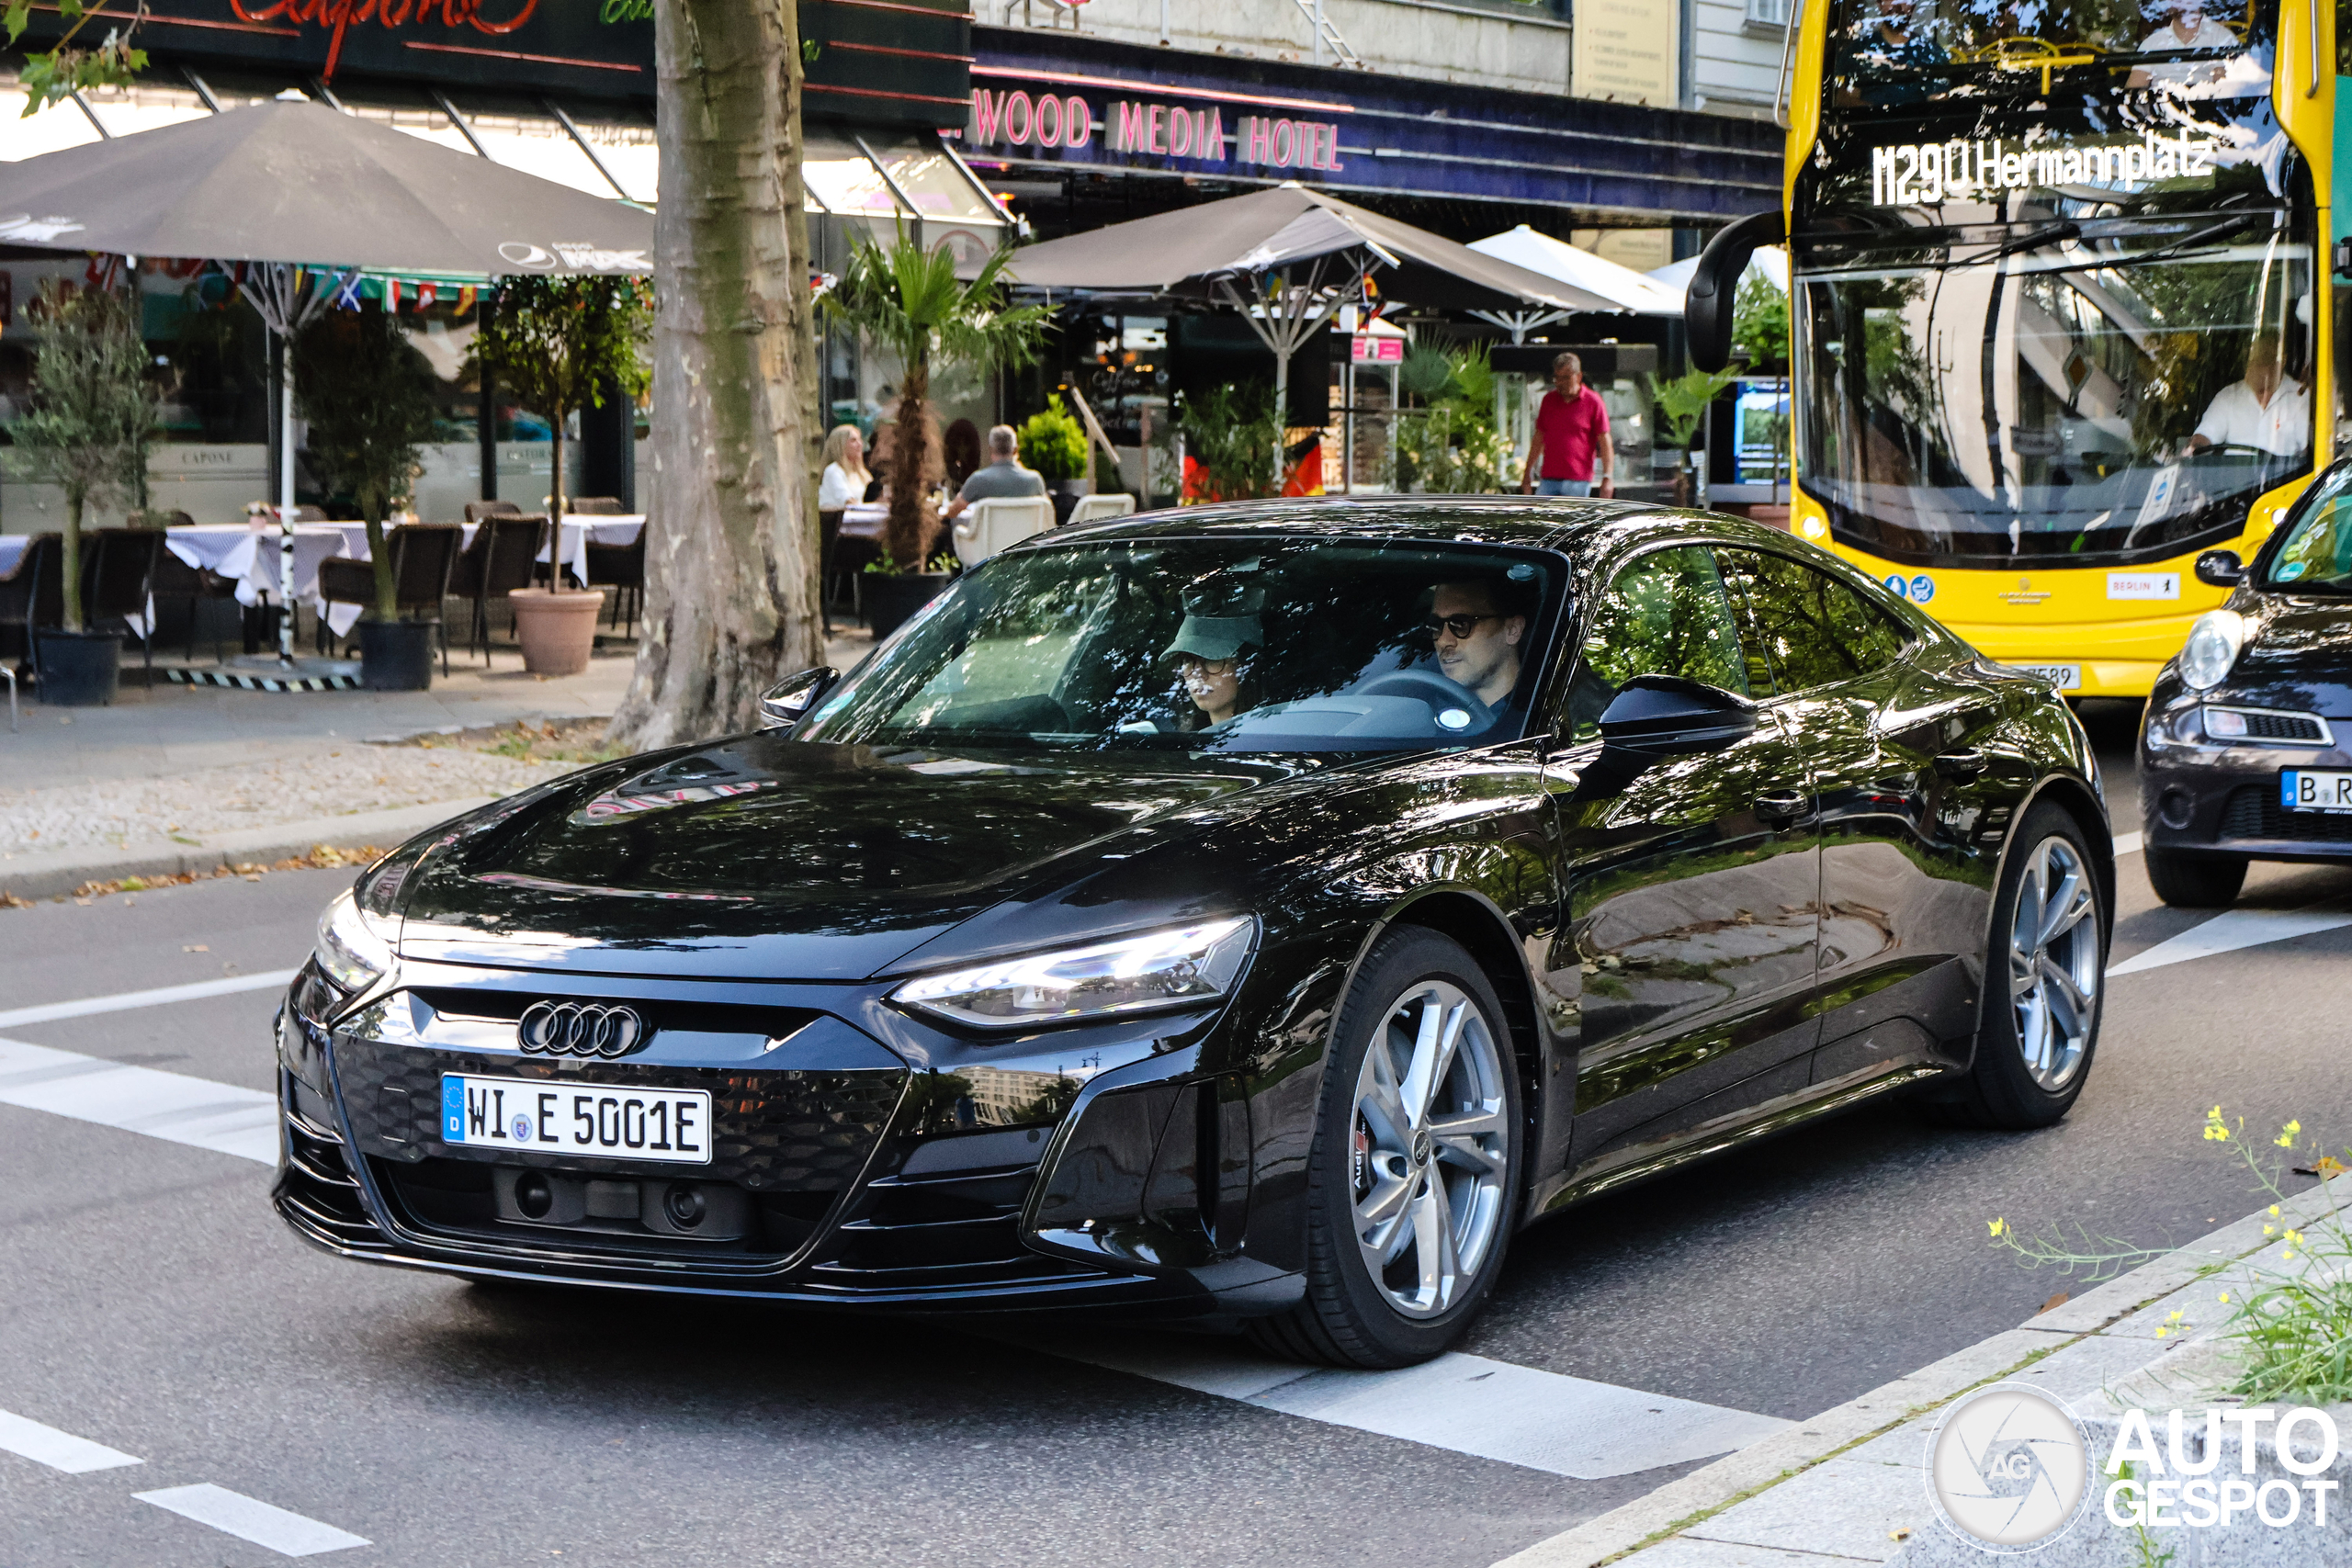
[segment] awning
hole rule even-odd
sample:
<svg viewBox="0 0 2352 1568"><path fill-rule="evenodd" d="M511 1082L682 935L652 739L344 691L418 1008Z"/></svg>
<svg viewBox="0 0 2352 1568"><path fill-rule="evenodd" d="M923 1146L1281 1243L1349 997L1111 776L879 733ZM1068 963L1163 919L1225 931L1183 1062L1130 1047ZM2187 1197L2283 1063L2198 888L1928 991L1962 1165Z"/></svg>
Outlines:
<svg viewBox="0 0 2352 1568"><path fill-rule="evenodd" d="M1611 300L1611 309L1643 315L1680 318L1685 305L1681 292L1660 286L1647 276L1523 225L1469 243L1468 248Z"/></svg>

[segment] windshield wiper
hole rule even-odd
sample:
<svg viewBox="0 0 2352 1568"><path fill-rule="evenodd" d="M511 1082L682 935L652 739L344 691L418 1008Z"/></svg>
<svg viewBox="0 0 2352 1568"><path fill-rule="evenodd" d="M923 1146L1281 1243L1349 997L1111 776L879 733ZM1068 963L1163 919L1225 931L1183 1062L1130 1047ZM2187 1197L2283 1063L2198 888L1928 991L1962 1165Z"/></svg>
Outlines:
<svg viewBox="0 0 2352 1568"><path fill-rule="evenodd" d="M1979 265L2045 245L2081 237L2081 228L2078 222L2069 220L2056 222L2004 242L1987 253L1957 262L1948 256L1943 265Z"/></svg>
<svg viewBox="0 0 2352 1568"><path fill-rule="evenodd" d="M2271 221L2274 215L2266 211L2252 211L2234 216L2162 246L2126 256L2103 256L2095 261L2072 265L2064 270L2076 270L2094 266L2114 268L2137 266L2169 258L2246 229L2259 221Z"/></svg>

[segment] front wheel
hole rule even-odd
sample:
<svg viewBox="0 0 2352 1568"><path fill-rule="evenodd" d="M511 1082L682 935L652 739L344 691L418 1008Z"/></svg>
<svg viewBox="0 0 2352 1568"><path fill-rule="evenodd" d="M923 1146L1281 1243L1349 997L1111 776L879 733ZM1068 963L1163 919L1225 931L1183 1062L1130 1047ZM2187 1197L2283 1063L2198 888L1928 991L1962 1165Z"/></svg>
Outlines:
<svg viewBox="0 0 2352 1568"><path fill-rule="evenodd" d="M1382 938L1362 968L1335 1022L1309 1168L1307 1293L1288 1314L1250 1325L1260 1347L1285 1356L1359 1368L1399 1368L1439 1355L1458 1338L1493 1288L1514 1222L1522 1153L1519 1084L1501 1006L1480 966L1457 942L1423 928L1401 928Z"/></svg>
<svg viewBox="0 0 2352 1568"><path fill-rule="evenodd" d="M2082 1090L2095 1053L2102 1009L2108 918L2102 886L2084 831L2072 815L2044 804L2028 814L1999 884L1990 948L1985 956L1984 1003L1973 1065L1934 1106L1944 1119L1965 1125L2014 1130L2044 1127L2062 1120Z"/></svg>
<svg viewBox="0 0 2352 1568"><path fill-rule="evenodd" d="M2222 908L2234 902L2243 887L2248 864L2245 857L2188 855L2150 848L2143 851L2144 867L2153 889L2165 905L2194 909Z"/></svg>

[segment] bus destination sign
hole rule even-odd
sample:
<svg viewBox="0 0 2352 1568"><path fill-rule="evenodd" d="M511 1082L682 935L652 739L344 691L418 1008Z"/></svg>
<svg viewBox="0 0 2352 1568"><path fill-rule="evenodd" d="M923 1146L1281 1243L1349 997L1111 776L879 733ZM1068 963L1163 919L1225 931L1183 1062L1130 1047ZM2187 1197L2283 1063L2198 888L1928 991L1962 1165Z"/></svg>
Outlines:
<svg viewBox="0 0 2352 1568"><path fill-rule="evenodd" d="M2211 178L2226 144L2217 139L2184 134L2171 138L2149 130L2138 141L2068 145L2017 142L1999 138L1880 146L1871 150L1871 201L1878 206L1929 205L2009 191L2076 185L2138 186L2166 180Z"/></svg>

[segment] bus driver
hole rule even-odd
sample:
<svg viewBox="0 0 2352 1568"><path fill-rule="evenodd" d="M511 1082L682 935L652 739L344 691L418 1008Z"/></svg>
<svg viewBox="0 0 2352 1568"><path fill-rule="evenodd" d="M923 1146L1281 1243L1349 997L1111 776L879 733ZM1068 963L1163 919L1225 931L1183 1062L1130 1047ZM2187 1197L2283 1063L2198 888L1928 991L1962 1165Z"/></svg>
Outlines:
<svg viewBox="0 0 2352 1568"><path fill-rule="evenodd" d="M2245 378L2222 389L2212 400L2188 443L2191 455L2214 447L2251 448L2279 457L2293 457L2309 449L2312 427L2312 400L2307 388L2283 374L2278 335L2268 332L2256 333L2249 343Z"/></svg>

